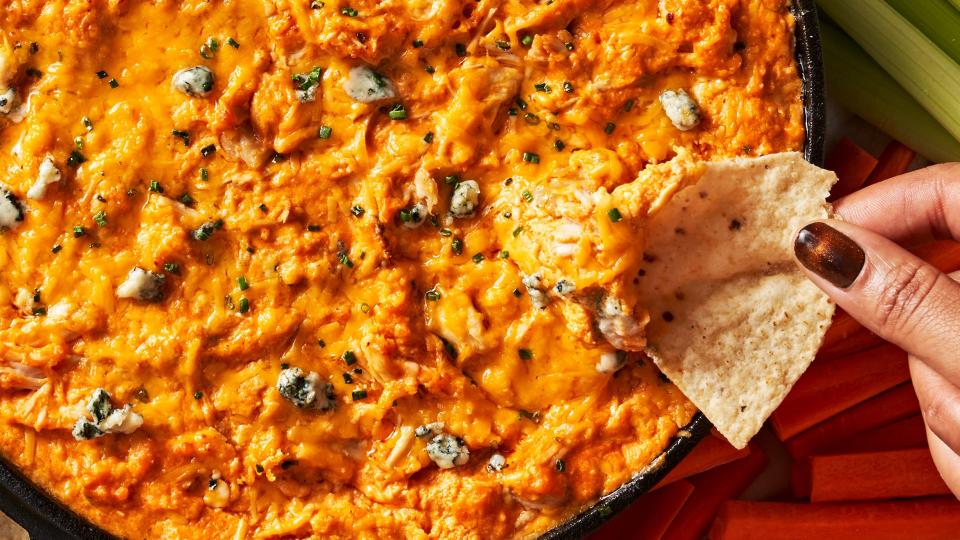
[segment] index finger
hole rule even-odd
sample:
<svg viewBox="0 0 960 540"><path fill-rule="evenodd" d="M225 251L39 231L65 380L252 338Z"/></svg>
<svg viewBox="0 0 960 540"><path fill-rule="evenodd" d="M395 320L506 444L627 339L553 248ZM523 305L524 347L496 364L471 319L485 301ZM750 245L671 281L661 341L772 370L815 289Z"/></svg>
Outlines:
<svg viewBox="0 0 960 540"><path fill-rule="evenodd" d="M835 209L843 221L861 226L901 244L917 244L936 239L960 239L960 212L950 209L960 210L960 163L933 165L871 186L841 199L835 203Z"/></svg>

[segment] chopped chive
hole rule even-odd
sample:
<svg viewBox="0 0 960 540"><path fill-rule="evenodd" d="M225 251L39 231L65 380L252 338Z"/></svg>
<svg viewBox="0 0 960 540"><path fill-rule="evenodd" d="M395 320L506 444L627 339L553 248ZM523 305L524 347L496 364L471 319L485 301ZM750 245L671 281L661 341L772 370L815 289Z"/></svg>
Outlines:
<svg viewBox="0 0 960 540"><path fill-rule="evenodd" d="M86 157L78 150L73 150L68 157L66 162L68 166L72 167L76 167L83 163L87 161Z"/></svg>
<svg viewBox="0 0 960 540"><path fill-rule="evenodd" d="M479 264L481 262L485 259L484 255L481 253L477 253L472 257L472 261L475 263Z"/></svg>
<svg viewBox="0 0 960 540"><path fill-rule="evenodd" d="M502 40L497 40L496 42L496 46L502 50L510 50L511 46L509 42Z"/></svg>
<svg viewBox="0 0 960 540"><path fill-rule="evenodd" d="M555 467L558 472L564 472L566 469L565 461L562 459L558 459L557 461L556 459Z"/></svg>
<svg viewBox="0 0 960 540"><path fill-rule="evenodd" d="M108 77L108 73L105 71L101 70L101 71L96 72L96 76L100 79L104 79L104 78Z"/></svg>
<svg viewBox="0 0 960 540"><path fill-rule="evenodd" d="M609 122L605 125L604 130L604 131L607 135L612 134L616 127L616 126L613 122Z"/></svg>
<svg viewBox="0 0 960 540"><path fill-rule="evenodd" d="M360 307L360 311L363 313L369 313L370 308L369 304L365 303L361 303Z"/></svg>
<svg viewBox="0 0 960 540"><path fill-rule="evenodd" d="M195 400L200 400L203 396L203 392L199 391L196 391L193 396Z"/></svg>
<svg viewBox="0 0 960 540"><path fill-rule="evenodd" d="M84 116L83 118L82 116L82 123L87 131L89 132L93 130L93 126L92 122L88 117Z"/></svg>
<svg viewBox="0 0 960 540"><path fill-rule="evenodd" d="M539 116L531 112L527 112L524 116L524 120L527 124L531 125L535 125L539 124L540 120Z"/></svg>
<svg viewBox="0 0 960 540"><path fill-rule="evenodd" d="M241 291L243 291L249 289L249 284L245 276L239 276L237 279L238 286Z"/></svg>
<svg viewBox="0 0 960 540"><path fill-rule="evenodd" d="M525 348L522 348L518 349L518 355L520 359L525 360L530 360L533 358L533 354L531 350Z"/></svg>
<svg viewBox="0 0 960 540"><path fill-rule="evenodd" d="M391 109L388 114L389 118L393 120L402 120L407 119L408 115L406 110L402 104L395 104Z"/></svg>
<svg viewBox="0 0 960 540"><path fill-rule="evenodd" d="M513 237L517 237L521 234L523 230L523 226L517 226L512 232ZM526 192L524 193L529 193L527 192Z"/></svg>
<svg viewBox="0 0 960 540"><path fill-rule="evenodd" d="M319 232L322 228L318 225L311 224L307 226L308 231L311 232Z"/></svg>
<svg viewBox="0 0 960 540"><path fill-rule="evenodd" d="M241 297L240 301L239 302L239 310L238 308L239 313L246 313L249 311L250 307L249 300L245 297Z"/></svg>
<svg viewBox="0 0 960 540"><path fill-rule="evenodd" d="M574 44L571 42L567 42L564 44L566 49L569 51L573 51L574 49Z"/></svg>
<svg viewBox="0 0 960 540"><path fill-rule="evenodd" d="M58 244L57 244L52 247L51 251L55 254L59 253L62 249L62 245Z"/></svg>
<svg viewBox="0 0 960 540"><path fill-rule="evenodd" d="M189 132L181 130L173 130L172 133L173 136L182 140L185 146L190 146L190 136Z"/></svg>
<svg viewBox="0 0 960 540"><path fill-rule="evenodd" d="M511 185L513 183L513 179L512 177L508 177L504 182L504 185L507 186Z"/></svg>
<svg viewBox="0 0 960 540"><path fill-rule="evenodd" d="M183 193L179 199L179 201L183 204L188 206L192 205L195 201L192 196L188 193Z"/></svg>
<svg viewBox="0 0 960 540"><path fill-rule="evenodd" d="M324 125L318 129L317 137L321 139L325 140L330 138L332 134L332 127Z"/></svg>
<svg viewBox="0 0 960 540"><path fill-rule="evenodd" d="M459 238L454 238L452 242L452 252L456 255L461 255L463 251L463 240Z"/></svg>
<svg viewBox="0 0 960 540"><path fill-rule="evenodd" d="M460 181L460 176L458 175L449 175L444 178L445 185L455 185L459 183Z"/></svg>
<svg viewBox="0 0 960 540"><path fill-rule="evenodd" d="M349 373L344 372L342 375L343 379L346 384L352 384L353 382L353 378L351 374Z"/></svg>
<svg viewBox="0 0 960 540"><path fill-rule="evenodd" d="M563 88L566 93L573 93L574 91L574 86L568 81L567 81L563 83Z"/></svg>
<svg viewBox="0 0 960 540"><path fill-rule="evenodd" d="M349 17L357 17L358 15L358 11L348 6L343 6L340 11L342 15Z"/></svg>
<svg viewBox="0 0 960 540"><path fill-rule="evenodd" d="M455 54L459 57L464 57L468 54L467 53L465 45L464 45L460 43L456 43L455 46Z"/></svg>
<svg viewBox="0 0 960 540"><path fill-rule="evenodd" d="M401 221L402 222L407 223L411 221L412 219L412 215L409 209L401 209L399 212L399 217Z"/></svg>
<svg viewBox="0 0 960 540"><path fill-rule="evenodd" d="M356 217L361 217L365 214L365 210L362 206L358 205L354 205L350 210L352 215Z"/></svg>
<svg viewBox="0 0 960 540"><path fill-rule="evenodd" d="M343 265L349 268L353 268L354 265L346 253L341 251L337 255L339 262Z"/></svg>
<svg viewBox="0 0 960 540"><path fill-rule="evenodd" d="M509 259L510 253L509 255L509 251L503 250L500 253L500 258L503 259Z"/></svg>
<svg viewBox="0 0 960 540"><path fill-rule="evenodd" d="M149 185L149 191L159 193L163 193L164 191L163 187L160 184L157 180L152 180Z"/></svg>
<svg viewBox="0 0 960 540"><path fill-rule="evenodd" d="M37 307L32 308L32 315L35 316L43 316L47 314L47 312L46 308L41 306L37 306Z"/></svg>
<svg viewBox="0 0 960 540"><path fill-rule="evenodd" d="M356 354L349 350L342 353L342 360L348 365L354 365L357 361Z"/></svg>
<svg viewBox="0 0 960 540"><path fill-rule="evenodd" d="M560 130L561 126L557 123L555 122L551 122L547 124L548 129L553 130Z"/></svg>
<svg viewBox="0 0 960 540"><path fill-rule="evenodd" d="M367 391L365 390L357 389L359 390L354 390L351 395L353 400L356 401L362 400L366 398L367 396Z"/></svg>
<svg viewBox="0 0 960 540"><path fill-rule="evenodd" d="M522 37L521 41L522 45L526 47L530 47L532 44L534 39L532 35L526 35Z"/></svg>
<svg viewBox="0 0 960 540"><path fill-rule="evenodd" d="M434 138L434 134L432 131L427 133L426 134L423 139L425 143L429 144L433 142Z"/></svg>
<svg viewBox="0 0 960 540"><path fill-rule="evenodd" d="M435 69L433 66L429 65L426 65L424 69L428 74L432 74L435 73Z"/></svg>
<svg viewBox="0 0 960 540"><path fill-rule="evenodd" d="M178 275L182 272L179 264L171 262L167 262L169 263L165 263L163 267L165 272L176 275Z"/></svg>
<svg viewBox="0 0 960 540"><path fill-rule="evenodd" d="M73 229L73 235L75 238L79 238L85 236L86 232L86 229L82 226L74 226Z"/></svg>
<svg viewBox="0 0 960 540"><path fill-rule="evenodd" d="M431 301L438 301L441 297L441 293L435 289L431 289L425 293L426 300Z"/></svg>
<svg viewBox="0 0 960 540"><path fill-rule="evenodd" d="M513 292L513 295L518 298L522 296L522 295L521 291L517 288L515 288Z"/></svg>
<svg viewBox="0 0 960 540"><path fill-rule="evenodd" d="M93 218L96 224L100 227L105 227L108 223L105 211L100 211L95 214Z"/></svg>
<svg viewBox="0 0 960 540"><path fill-rule="evenodd" d="M616 223L622 220L622 214L617 208L613 208L607 212L607 214L611 222Z"/></svg>
<svg viewBox="0 0 960 540"><path fill-rule="evenodd" d="M518 109L512 107L508 109L507 114L510 116L517 116L519 113Z"/></svg>
<svg viewBox="0 0 960 540"><path fill-rule="evenodd" d="M537 164L540 162L540 158L538 154L531 152L524 152L522 156L523 161L528 163Z"/></svg>
<svg viewBox="0 0 960 540"><path fill-rule="evenodd" d="M201 180L205 182L209 180L209 173L207 169L205 168L200 168L199 171Z"/></svg>
<svg viewBox="0 0 960 540"><path fill-rule="evenodd" d="M520 110L525 110L528 106L526 102L522 99L518 97L515 101Z"/></svg>
<svg viewBox="0 0 960 540"><path fill-rule="evenodd" d="M415 48L420 48L424 46L424 42L421 40L417 39L412 41L412 46Z"/></svg>
<svg viewBox="0 0 960 540"><path fill-rule="evenodd" d="M258 207L258 208L261 212L265 214L268 213L269 209L268 209L267 205L261 203Z"/></svg>
<svg viewBox="0 0 960 540"><path fill-rule="evenodd" d="M548 93L551 92L551 87L546 83L539 83L535 84L535 86L536 91L544 92Z"/></svg>
<svg viewBox="0 0 960 540"><path fill-rule="evenodd" d="M452 344L445 340L443 342L444 351L448 357L455 360L458 356L458 352L456 348Z"/></svg>
<svg viewBox="0 0 960 540"><path fill-rule="evenodd" d="M240 45L233 37L228 37L226 41L228 45L229 45L234 48L237 49L241 46Z"/></svg>
<svg viewBox="0 0 960 540"><path fill-rule="evenodd" d="M439 231L439 234L443 237L449 237L452 235L452 231L448 229L444 228Z"/></svg>
<svg viewBox="0 0 960 540"><path fill-rule="evenodd" d="M216 146L213 144L211 144L206 146L201 149L201 155L204 157L208 157L213 154L214 154L216 150Z"/></svg>
<svg viewBox="0 0 960 540"><path fill-rule="evenodd" d="M554 148L558 151L563 151L565 148L565 143L560 139L556 139L554 142Z"/></svg>
<svg viewBox="0 0 960 540"><path fill-rule="evenodd" d="M522 197L527 203L532 202L533 198L533 196L530 192L526 190L522 192Z"/></svg>
<svg viewBox="0 0 960 540"><path fill-rule="evenodd" d="M110 81L108 81L109 86L114 89L118 87L119 85L118 81L114 78L111 78Z"/></svg>
<svg viewBox="0 0 960 540"><path fill-rule="evenodd" d="M630 112L634 106L635 102L633 99L628 99L625 103L623 109L626 112Z"/></svg>

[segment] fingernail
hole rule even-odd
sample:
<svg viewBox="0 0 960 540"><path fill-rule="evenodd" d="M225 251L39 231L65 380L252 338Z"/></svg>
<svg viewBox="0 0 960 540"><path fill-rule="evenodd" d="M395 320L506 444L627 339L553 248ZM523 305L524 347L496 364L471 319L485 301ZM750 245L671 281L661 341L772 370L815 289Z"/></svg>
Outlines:
<svg viewBox="0 0 960 540"><path fill-rule="evenodd" d="M834 228L824 223L814 222L803 228L795 239L794 247L796 256L802 265L839 288L845 289L851 286L859 275L865 263L865 253L854 241Z"/></svg>

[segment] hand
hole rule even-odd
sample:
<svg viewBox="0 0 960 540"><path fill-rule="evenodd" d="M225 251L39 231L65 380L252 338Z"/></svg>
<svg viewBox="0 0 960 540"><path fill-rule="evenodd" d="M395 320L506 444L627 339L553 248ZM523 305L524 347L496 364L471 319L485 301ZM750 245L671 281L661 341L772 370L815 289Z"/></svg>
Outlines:
<svg viewBox="0 0 960 540"><path fill-rule="evenodd" d="M810 278L854 318L881 337L909 352L909 367L926 426L928 443L937 468L955 495L960 495L960 282L960 271L946 276L899 245L914 245L937 239L960 239L960 163L930 167L874 185L836 202L835 209L842 221L815 222L802 229L795 240L795 253L800 265Z"/></svg>

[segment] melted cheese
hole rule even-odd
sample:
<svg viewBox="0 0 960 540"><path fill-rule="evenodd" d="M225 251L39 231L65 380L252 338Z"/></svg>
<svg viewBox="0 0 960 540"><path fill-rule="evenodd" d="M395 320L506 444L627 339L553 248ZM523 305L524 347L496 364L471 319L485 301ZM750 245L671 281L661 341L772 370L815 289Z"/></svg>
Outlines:
<svg viewBox="0 0 960 540"><path fill-rule="evenodd" d="M692 406L635 353L620 371L596 367L616 349L641 346L644 313L628 292L642 258L643 221L674 189L668 172L685 160L798 149L803 136L800 84L793 60L792 23L786 0L462 1L154 0L13 0L0 9L0 93L19 97L17 112L0 117L0 184L23 204L24 220L0 233L0 408L2 453L73 509L114 533L136 538L391 537L486 538L537 535L614 488L650 462L695 412ZM129 403L144 423L136 432L75 442L69 432L96 387L108 390L117 408ZM297 408L276 390L283 364L333 384L336 409ZM441 471L414 428L436 422L465 445L469 461ZM662 91L684 89L700 106L702 121L694 130L678 131L659 103ZM134 268L163 275L159 302L116 294ZM213 73L213 87L186 94L171 82L177 72L199 65ZM522 278L540 275L546 306L534 306ZM461 199L462 218L449 215L457 179L475 182ZM52 165L61 172L35 200L26 195ZM495 453L505 458L502 472L485 467ZM601 297L617 304L600 310Z"/></svg>

